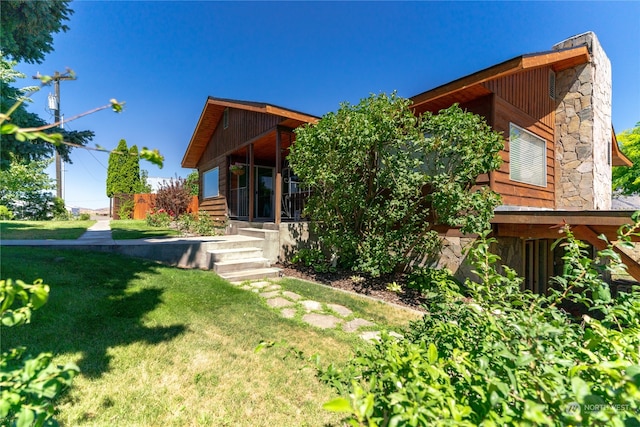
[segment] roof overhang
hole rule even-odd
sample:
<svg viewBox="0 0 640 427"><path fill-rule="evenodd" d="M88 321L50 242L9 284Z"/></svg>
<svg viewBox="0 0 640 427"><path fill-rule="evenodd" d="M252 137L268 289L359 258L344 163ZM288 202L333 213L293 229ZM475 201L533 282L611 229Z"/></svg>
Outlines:
<svg viewBox="0 0 640 427"><path fill-rule="evenodd" d="M307 123L316 123L320 119L314 116L270 104L212 97L208 97L198 121L195 129L181 163L182 167L187 168L195 168L197 165L222 117L226 108L232 108L280 116L283 120L281 124L290 128L294 128Z"/></svg>
<svg viewBox="0 0 640 427"><path fill-rule="evenodd" d="M496 211L491 221L496 227L497 235L503 237L517 237L527 239L541 238L554 239L562 237L562 229L567 223L570 227L587 226L595 231L598 235L603 234L611 241L617 240L617 231L620 226L633 224L631 217L635 211L613 210L574 211L560 210L528 210L524 211ZM633 240L638 241L640 237L635 236Z"/></svg>
<svg viewBox="0 0 640 427"><path fill-rule="evenodd" d="M586 45L578 47L519 56L440 86L412 97L413 104L412 108L420 112L429 110L429 103L435 104L439 99L463 91L471 90L485 82L517 73L523 71L549 66L556 72L564 70L589 61L590 56ZM487 89L478 91L479 94L489 93Z"/></svg>
<svg viewBox="0 0 640 427"><path fill-rule="evenodd" d="M611 140L612 148L612 166L624 166L629 167L633 166L633 162L621 152L619 148L615 131L612 126L612 142Z"/></svg>

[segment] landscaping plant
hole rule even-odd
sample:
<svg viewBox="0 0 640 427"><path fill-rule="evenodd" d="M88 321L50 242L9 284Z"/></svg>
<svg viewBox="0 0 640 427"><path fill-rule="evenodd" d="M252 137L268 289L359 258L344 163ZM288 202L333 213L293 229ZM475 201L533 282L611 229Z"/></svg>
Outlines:
<svg viewBox="0 0 640 427"><path fill-rule="evenodd" d="M427 295L427 315L407 328L403 340L386 336L379 343L360 351L350 363L340 370L333 366L321 375L349 398L337 398L324 405L327 409L346 412L348 424L355 426L506 426L557 426L572 425L630 426L640 424L640 288L636 286L632 292L611 296L608 286L600 277L601 270L618 267L619 259L612 246L600 252L597 260L588 259L585 244L575 238L567 225L564 238L557 242L565 248L565 275L555 278L549 295L539 295L519 290L522 279L504 265L505 275L499 274L493 265L500 259L488 250L493 240L483 233L469 254L479 280L466 280L463 288L439 277ZM626 246L631 235L639 235L640 211L633 216L636 225L620 229L620 243ZM560 307L566 303L582 306L582 313L574 316Z"/></svg>
<svg viewBox="0 0 640 427"><path fill-rule="evenodd" d="M1 351L0 360L0 425L29 426L54 426L58 424L53 418L55 412L54 401L70 385L73 378L79 371L76 365L70 363L63 366L52 363L53 353L43 353L32 356L24 346ZM29 285L20 280L0 280L0 317L3 328L23 325L30 322L33 311L39 309L47 302L50 287L39 280Z"/></svg>
<svg viewBox="0 0 640 427"><path fill-rule="evenodd" d="M433 225L444 224L459 227L465 232L477 232L486 228L494 208L499 202L498 195L487 189L475 189L476 177L500 167L499 151L503 148L503 138L488 126L482 117L464 111L455 105L435 115L426 113L417 118L411 110L410 101L397 96L381 94L364 99L358 105L342 104L338 112L326 114L317 124L296 129L296 143L292 146L288 160L296 175L312 190L305 209L325 251L338 259L341 266L377 275L405 267L414 259L420 259L439 250L439 240Z"/></svg>
<svg viewBox="0 0 640 427"><path fill-rule="evenodd" d="M180 217L182 214L187 213L192 197L190 193L190 188L186 185L186 181L182 178L171 179L168 181L164 181L161 185L157 192L155 200L155 209L163 209L171 215L173 219Z"/></svg>

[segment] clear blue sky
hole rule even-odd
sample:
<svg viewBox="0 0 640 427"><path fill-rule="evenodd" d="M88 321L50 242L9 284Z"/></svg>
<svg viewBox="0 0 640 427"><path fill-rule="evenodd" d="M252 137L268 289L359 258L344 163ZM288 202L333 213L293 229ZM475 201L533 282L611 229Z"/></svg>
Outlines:
<svg viewBox="0 0 640 427"><path fill-rule="evenodd" d="M396 91L406 98L521 54L548 50L557 42L586 31L595 31L611 61L613 73L613 122L617 132L634 126L640 119L640 2L277 2L75 1L70 5L75 11L69 23L70 31L55 36L54 50L41 65L20 64L18 69L31 77L38 71L45 75L71 67L79 79L61 83L61 111L68 117L116 99L126 101L126 111L120 115L105 111L66 125L73 130L91 129L97 133L93 143L113 149L122 137L131 145L159 148L166 160L163 170L141 161L151 177L184 177L190 173L179 165L208 95L270 103L320 116L336 109L342 101L355 103L372 93ZM105 189L108 154L76 149L72 155L73 164L65 166L65 194L68 206L99 208L108 206ZM48 121L51 116L45 109L48 88L43 89L29 108Z"/></svg>

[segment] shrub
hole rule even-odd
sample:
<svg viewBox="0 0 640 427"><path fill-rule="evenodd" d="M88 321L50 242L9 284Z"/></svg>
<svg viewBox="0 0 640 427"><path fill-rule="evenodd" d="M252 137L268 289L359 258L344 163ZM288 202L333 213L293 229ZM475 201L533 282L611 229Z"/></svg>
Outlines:
<svg viewBox="0 0 640 427"><path fill-rule="evenodd" d="M146 222L148 226L166 228L171 224L171 216L163 208L158 210L154 210L146 213Z"/></svg>
<svg viewBox="0 0 640 427"><path fill-rule="evenodd" d="M179 230L184 233L190 233L202 236L206 236L222 234L223 231L226 226L226 222L222 223L216 223L206 211L199 211L197 215L192 213L185 213L178 218L177 225Z"/></svg>
<svg viewBox="0 0 640 427"><path fill-rule="evenodd" d="M6 206L2 205L0 205L0 220L11 220L15 217L14 216L13 212Z"/></svg>
<svg viewBox="0 0 640 427"><path fill-rule="evenodd" d="M32 426L57 425L53 417L55 413L54 401L70 385L73 378L79 371L73 363L63 366L55 365L52 361L53 355L49 353L42 353L36 356L30 355L24 347L3 350L0 360L0 420L2 425ZM49 287L38 280L29 286L20 280L0 280L0 315L3 328L28 324L34 311L43 306L48 299Z"/></svg>
<svg viewBox="0 0 640 427"><path fill-rule="evenodd" d="M185 180L181 178L173 179L166 181L162 184L157 192L155 202L155 207L158 209L163 209L169 213L174 218L178 218L187 211L192 198L190 194L190 190L185 184Z"/></svg>
<svg viewBox="0 0 640 427"><path fill-rule="evenodd" d="M408 328L403 339L384 337L375 345L361 350L343 370L329 369L320 375L340 390L349 393L349 399L339 398L325 404L328 409L346 411L351 425L385 426L400 425L466 426L539 425L638 425L640 415L640 287L611 299L607 286L596 273L600 269L612 268L619 261L611 247L599 253L600 258L608 258L610 266L588 259L584 247L566 227L566 237L559 242L565 249L566 274L555 281L555 291L546 296L519 291L521 279L506 267L504 276L497 273L493 265L499 258L488 251L493 240L482 235L470 253L479 281L466 280L464 289L447 287L447 281L437 281L430 291L438 297L427 298L428 314ZM565 301L582 303L589 313L576 318L558 307ZM634 216L635 227L622 230L622 241L637 232L640 222L640 212Z"/></svg>
<svg viewBox="0 0 640 427"><path fill-rule="evenodd" d="M302 248L292 257L291 262L294 264L301 264L307 267L312 267L316 272L323 273L334 270L336 269L330 262L321 250L312 248Z"/></svg>
<svg viewBox="0 0 640 427"><path fill-rule="evenodd" d="M133 212L135 208L135 204L134 200L126 195L120 195L120 203L118 211L119 219L124 220L128 220L133 216Z"/></svg>
<svg viewBox="0 0 640 427"><path fill-rule="evenodd" d="M84 221L88 220L92 219L91 218L90 214L85 212L86 213L82 213L78 216L78 220Z"/></svg>
<svg viewBox="0 0 640 427"><path fill-rule="evenodd" d="M394 95L379 94L363 99L358 105L342 104L337 112L325 115L316 125L296 128L296 142L287 158L295 173L312 191L304 209L325 251L339 257L341 264L374 276L404 269L414 261L440 252L440 241L434 226L440 224L460 227L464 233L478 232L488 227L494 209L499 203L499 196L487 188L476 191L477 176L499 168L501 161L499 152L503 147L503 138L491 129L481 117L464 111L455 105L434 115L427 113L417 118L411 109L410 101Z"/></svg>

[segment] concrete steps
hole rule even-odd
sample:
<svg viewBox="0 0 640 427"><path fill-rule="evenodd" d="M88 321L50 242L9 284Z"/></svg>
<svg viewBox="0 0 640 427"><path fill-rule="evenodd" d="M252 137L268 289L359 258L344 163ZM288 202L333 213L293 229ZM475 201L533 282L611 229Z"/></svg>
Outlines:
<svg viewBox="0 0 640 427"><path fill-rule="evenodd" d="M278 238L278 231L249 228L238 229L238 235L242 240L242 244L231 246L217 247L207 251L210 258L211 267L217 274L226 279L232 281L241 281L277 277L281 274L279 269L271 267L271 259L265 253L266 242L274 240Z"/></svg>

